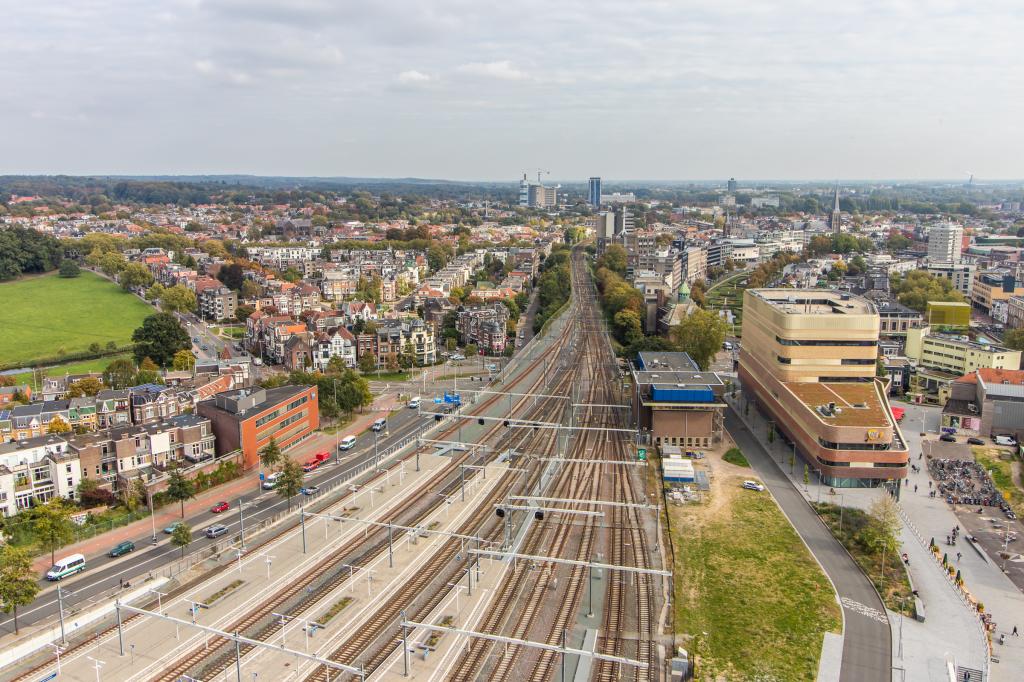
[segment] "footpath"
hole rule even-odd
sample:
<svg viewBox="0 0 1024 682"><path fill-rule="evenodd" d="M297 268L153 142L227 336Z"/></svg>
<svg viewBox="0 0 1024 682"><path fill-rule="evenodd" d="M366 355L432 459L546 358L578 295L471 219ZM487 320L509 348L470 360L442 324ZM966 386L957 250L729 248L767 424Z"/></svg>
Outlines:
<svg viewBox="0 0 1024 682"><path fill-rule="evenodd" d="M60 557L80 552L88 558L104 555L121 542L151 535L154 524L159 535L163 528L182 519L180 504L169 504L157 510L154 519L147 517L93 537L61 548L57 553ZM185 502L184 515L186 520L205 512L216 503L222 500L232 500L257 488L260 472L258 467L245 473L239 478L199 493L196 497ZM344 433L358 434L368 429L381 413L393 411L398 403L398 394L386 394L377 397L373 405L342 428ZM325 449L334 449L336 435L319 431L282 453L296 461L304 461L314 452ZM34 559L33 568L41 573L49 569L51 565L49 553Z"/></svg>

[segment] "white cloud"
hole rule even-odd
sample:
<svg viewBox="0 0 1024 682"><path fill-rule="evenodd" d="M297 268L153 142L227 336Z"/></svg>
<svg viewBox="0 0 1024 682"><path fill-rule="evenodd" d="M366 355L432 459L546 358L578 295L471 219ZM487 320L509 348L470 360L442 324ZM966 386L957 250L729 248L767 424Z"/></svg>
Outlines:
<svg viewBox="0 0 1024 682"><path fill-rule="evenodd" d="M402 84L407 85L423 85L435 80L433 76L430 75L417 70L407 70L397 74L397 81Z"/></svg>
<svg viewBox="0 0 1024 682"><path fill-rule="evenodd" d="M502 61L482 62L473 62L464 64L458 67L458 72L501 80L516 81L529 79L529 77L527 73L517 68L508 60L500 60Z"/></svg>

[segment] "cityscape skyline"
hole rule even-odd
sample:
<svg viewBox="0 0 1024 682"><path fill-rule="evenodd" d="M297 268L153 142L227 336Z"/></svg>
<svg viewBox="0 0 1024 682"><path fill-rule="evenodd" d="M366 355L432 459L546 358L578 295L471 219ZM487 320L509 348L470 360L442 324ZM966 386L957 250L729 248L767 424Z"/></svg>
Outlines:
<svg viewBox="0 0 1024 682"><path fill-rule="evenodd" d="M505 180L536 167L562 169L550 177L648 178L654 181L740 176L792 179L848 177L875 179L1016 178L1024 142L1011 134L1024 111L1016 44L1024 21L1009 2L924 9L893 2L833 8L786 1L758 8L732 2L681 7L659 3L580 3L468 6L449 0L407 6L393 1L355 9L322 2L165 2L155 11L115 0L68 7L46 0L7 11L9 39L0 48L0 58L9 67L0 124L20 134L4 139L0 173L327 175Z"/></svg>

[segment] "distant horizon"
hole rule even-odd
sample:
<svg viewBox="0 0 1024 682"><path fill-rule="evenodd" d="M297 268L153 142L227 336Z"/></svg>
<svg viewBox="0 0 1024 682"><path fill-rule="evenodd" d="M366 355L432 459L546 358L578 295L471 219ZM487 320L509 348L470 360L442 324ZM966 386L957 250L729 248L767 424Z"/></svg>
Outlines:
<svg viewBox="0 0 1024 682"><path fill-rule="evenodd" d="M693 178L616 178L596 175L579 178L541 178L544 185L586 185L589 177L600 177L604 184L646 186L659 184L680 185L690 184L703 185L724 184L734 178L740 189L769 185L833 185L846 186L890 184L896 185L937 184L972 188L1020 184L1024 187L1024 178L976 178L970 183L964 178L923 177L917 178L764 178L715 177ZM382 176L338 175L311 175L244 173L70 173L62 172L40 173L24 173L0 172L0 178L55 178L64 177L151 181L198 182L222 181L229 179L366 182L402 182L454 184L484 184L518 186L522 174L513 179L431 177L407 175ZM526 178L532 183L536 182L536 175Z"/></svg>

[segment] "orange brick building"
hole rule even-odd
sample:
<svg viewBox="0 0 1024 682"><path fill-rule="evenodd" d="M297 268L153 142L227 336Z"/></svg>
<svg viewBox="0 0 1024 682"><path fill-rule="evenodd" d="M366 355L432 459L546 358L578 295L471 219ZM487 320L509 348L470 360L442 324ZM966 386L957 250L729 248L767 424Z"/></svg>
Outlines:
<svg viewBox="0 0 1024 682"><path fill-rule="evenodd" d="M244 468L249 469L259 465L259 453L273 437L282 449L309 437L319 426L317 386L285 386L270 389L244 389L220 393L212 399L198 403L197 413L210 419L216 439L216 452L218 456L237 449L242 449Z"/></svg>

